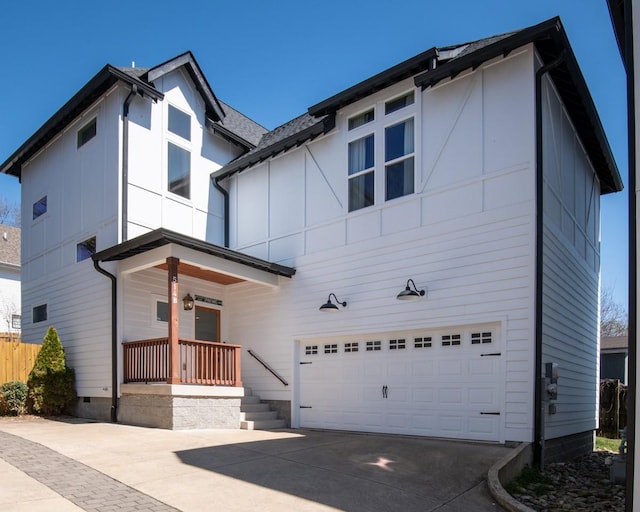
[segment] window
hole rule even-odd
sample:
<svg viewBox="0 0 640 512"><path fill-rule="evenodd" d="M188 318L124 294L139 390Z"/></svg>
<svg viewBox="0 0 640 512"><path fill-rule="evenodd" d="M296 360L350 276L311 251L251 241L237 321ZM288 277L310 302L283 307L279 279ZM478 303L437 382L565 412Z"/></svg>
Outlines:
<svg viewBox="0 0 640 512"><path fill-rule="evenodd" d="M34 220L42 215L47 212L47 197L46 195L40 199L33 204L33 220Z"/></svg>
<svg viewBox="0 0 640 512"><path fill-rule="evenodd" d="M357 342L352 342L350 343L345 343L344 348L345 353L347 353L358 352L359 348L359 343Z"/></svg>
<svg viewBox="0 0 640 512"><path fill-rule="evenodd" d="M406 340L404 339L391 339L389 342L389 349L392 350L401 350L406 348Z"/></svg>
<svg viewBox="0 0 640 512"><path fill-rule="evenodd" d="M190 152L170 142L168 144L168 190L187 199L190 199Z"/></svg>
<svg viewBox="0 0 640 512"><path fill-rule="evenodd" d="M80 129L77 133L77 148L79 148L88 142L97 135L97 118L93 118L92 120Z"/></svg>
<svg viewBox="0 0 640 512"><path fill-rule="evenodd" d="M371 109L361 114L357 115L353 117L348 120L348 130L352 130L364 125L375 120L374 109Z"/></svg>
<svg viewBox="0 0 640 512"><path fill-rule="evenodd" d="M442 346L455 346L460 345L461 335L459 334L456 334L452 335L443 335L442 338Z"/></svg>
<svg viewBox="0 0 640 512"><path fill-rule="evenodd" d="M349 184L349 211L354 211L374 204L374 133L363 138L350 142L348 152L349 160L348 164Z"/></svg>
<svg viewBox="0 0 640 512"><path fill-rule="evenodd" d="M11 328L13 329L17 329L17 330L21 329L21 315L17 314L12 314L11 317Z"/></svg>
<svg viewBox="0 0 640 512"><path fill-rule="evenodd" d="M414 338L414 348L430 348L432 345L432 338L430 337L417 337L419 338Z"/></svg>
<svg viewBox="0 0 640 512"><path fill-rule="evenodd" d="M46 321L48 317L47 312L47 304L37 306L32 309L32 319L33 323L36 323Z"/></svg>
<svg viewBox="0 0 640 512"><path fill-rule="evenodd" d="M389 127L385 128L385 162L387 162L385 169L386 201L414 193L414 122L413 118Z"/></svg>
<svg viewBox="0 0 640 512"><path fill-rule="evenodd" d="M318 353L318 346L316 345L305 346L305 355L317 355Z"/></svg>
<svg viewBox="0 0 640 512"><path fill-rule="evenodd" d="M471 336L471 343L474 344L487 344L492 343L492 333L490 332L481 332L483 333L477 332L479 333L472 333Z"/></svg>
<svg viewBox="0 0 640 512"><path fill-rule="evenodd" d="M168 130L173 133L185 139L190 141L191 125L191 117L187 114L170 105L168 106Z"/></svg>
<svg viewBox="0 0 640 512"><path fill-rule="evenodd" d="M389 114L398 110L414 103L414 92L412 91L409 93L404 95L386 102L385 105L385 114Z"/></svg>
<svg viewBox="0 0 640 512"><path fill-rule="evenodd" d="M168 322L168 304L166 301L156 300L155 304L156 306L156 320L160 322Z"/></svg>
<svg viewBox="0 0 640 512"><path fill-rule="evenodd" d="M77 262L79 262L89 258L96 252L96 237L94 236L77 244Z"/></svg>
<svg viewBox="0 0 640 512"><path fill-rule="evenodd" d="M338 344L325 344L324 347L324 353L327 354L331 354L336 353L338 352L337 345Z"/></svg>
<svg viewBox="0 0 640 512"><path fill-rule="evenodd" d="M366 351L380 351L381 349L381 341L367 341L366 344Z"/></svg>

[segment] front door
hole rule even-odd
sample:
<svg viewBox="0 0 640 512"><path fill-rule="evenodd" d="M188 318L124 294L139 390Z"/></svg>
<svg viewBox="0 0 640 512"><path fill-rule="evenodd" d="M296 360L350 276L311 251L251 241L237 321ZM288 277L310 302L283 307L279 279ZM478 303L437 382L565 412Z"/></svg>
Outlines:
<svg viewBox="0 0 640 512"><path fill-rule="evenodd" d="M219 310L195 306L195 336L196 340L207 341L220 341L220 312Z"/></svg>

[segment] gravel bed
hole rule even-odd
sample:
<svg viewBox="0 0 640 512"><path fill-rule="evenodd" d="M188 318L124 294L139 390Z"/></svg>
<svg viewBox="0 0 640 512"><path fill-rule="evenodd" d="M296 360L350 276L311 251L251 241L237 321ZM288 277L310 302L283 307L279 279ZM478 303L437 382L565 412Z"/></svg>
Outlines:
<svg viewBox="0 0 640 512"><path fill-rule="evenodd" d="M516 500L539 512L624 512L625 506L625 486L609 482L609 467L605 464L605 459L616 454L606 451L596 451L590 454L570 462L549 464L542 473L545 482L532 483L516 489L509 489Z"/></svg>

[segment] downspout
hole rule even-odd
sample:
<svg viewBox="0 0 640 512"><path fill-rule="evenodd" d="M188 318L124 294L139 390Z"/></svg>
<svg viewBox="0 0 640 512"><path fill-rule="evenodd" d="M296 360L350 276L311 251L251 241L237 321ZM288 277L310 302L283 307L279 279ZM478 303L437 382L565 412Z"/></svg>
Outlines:
<svg viewBox="0 0 640 512"><path fill-rule="evenodd" d="M129 93L124 101L123 106L122 157L122 207L121 242L128 241L128 162L129 118L129 105L138 91L137 85L133 84Z"/></svg>
<svg viewBox="0 0 640 512"><path fill-rule="evenodd" d="M112 423L117 423L117 400L118 378L117 349L117 311L116 307L117 303L117 281L115 276L99 266L99 262L95 259L93 263L96 270L110 279L112 284L111 289L111 341L112 363L111 367L112 373L112 399L110 417Z"/></svg>
<svg viewBox="0 0 640 512"><path fill-rule="evenodd" d="M224 247L229 247L229 235L230 231L229 226L229 196L228 191L221 186L218 178L211 177L212 183L217 190L220 191L223 197L224 211Z"/></svg>
<svg viewBox="0 0 640 512"><path fill-rule="evenodd" d="M543 194L544 186L543 158L542 99L542 79L543 75L559 66L565 59L564 49L555 60L541 67L536 71L535 80L536 164L536 233L535 294L535 342L534 407L534 464L542 469L544 464L544 436L543 385L542 371L543 317L542 311L543 303L543 240L544 232L543 228L544 208Z"/></svg>
<svg viewBox="0 0 640 512"><path fill-rule="evenodd" d="M634 504L640 501L634 492L635 474L635 462L637 445L636 430L638 410L636 406L638 381L637 376L637 278L637 224L636 135L635 86L635 78L633 30L633 9L631 0L626 0L624 4L625 36L624 46L625 64L627 76L627 112L628 134L628 173L629 185L628 189L629 261L628 351L628 387L627 410L628 414L627 425L627 452L625 508L628 512L634 510Z"/></svg>

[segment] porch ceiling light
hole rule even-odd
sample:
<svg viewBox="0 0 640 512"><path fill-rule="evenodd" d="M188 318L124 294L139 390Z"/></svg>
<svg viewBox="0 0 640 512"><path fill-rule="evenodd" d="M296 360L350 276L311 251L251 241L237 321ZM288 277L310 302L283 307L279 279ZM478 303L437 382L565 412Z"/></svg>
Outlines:
<svg viewBox="0 0 640 512"><path fill-rule="evenodd" d="M319 310L325 312L334 312L334 313L339 311L338 304L340 304L343 308L347 306L347 302L345 301L342 302L338 300L334 293L330 293L328 297L327 302L321 306L320 306ZM331 300L332 295L335 300L337 304L333 303Z"/></svg>
<svg viewBox="0 0 640 512"><path fill-rule="evenodd" d="M418 290L413 280L409 279L406 284L406 288L397 295L397 300L415 300L425 295L425 290ZM412 290L410 286L410 282L413 287Z"/></svg>
<svg viewBox="0 0 640 512"><path fill-rule="evenodd" d="M189 311L193 309L194 305L194 300L192 296L188 293L187 294L183 299L184 311Z"/></svg>

